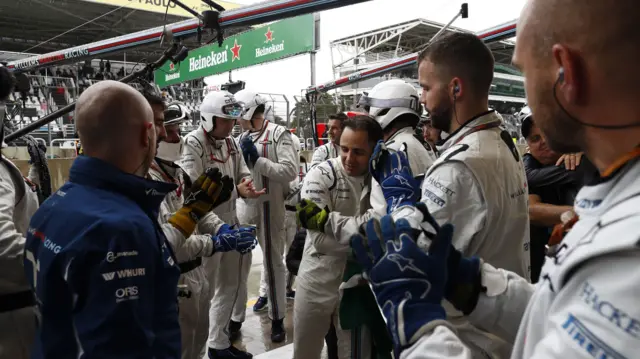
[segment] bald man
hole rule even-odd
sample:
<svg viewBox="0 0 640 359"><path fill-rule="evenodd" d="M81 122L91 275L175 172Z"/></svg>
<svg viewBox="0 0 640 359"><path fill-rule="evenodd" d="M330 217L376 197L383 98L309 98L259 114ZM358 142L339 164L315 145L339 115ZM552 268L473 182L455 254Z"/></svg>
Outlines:
<svg viewBox="0 0 640 359"><path fill-rule="evenodd" d="M582 188L576 197L574 209L578 217L557 228L551 240L562 242L549 250L538 283L534 286L516 274L481 263L477 258L461 258L459 252L451 249L448 264L424 253L398 251L395 256L407 254L420 270L398 275L375 290L379 301L394 310L395 298L405 298L396 315L405 315L412 305L407 293L417 281L427 280L430 285L423 303L431 300L431 306L414 312L414 317L404 317L396 345L402 359L431 358L471 358L469 350L463 346L444 319L443 309L438 304L442 294L457 307L468 312L474 324L500 334L514 342L511 358L637 358L640 345L640 252L638 230L640 226L640 94L640 72L634 70L640 55L640 32L637 28L640 18L637 0L529 0L519 21L513 62L524 72L528 101L537 124L551 149L564 153L583 151L600 172L600 178ZM378 264L370 273L371 278L378 276L377 269L390 267Z"/></svg>
<svg viewBox="0 0 640 359"><path fill-rule="evenodd" d="M166 194L176 189L175 184L144 179L156 151L156 134L152 109L143 96L130 86L112 81L103 81L87 89L78 100L76 108L76 124L85 155L77 158L71 167L69 180L41 206L31 219L26 240L25 269L36 298L41 317L32 358L181 358L177 304L177 286L180 273L173 251L164 234L169 229L180 233L183 239L190 235L197 223L214 205L221 188L221 176L211 173L196 180L184 205L162 227L157 222L159 207Z"/></svg>

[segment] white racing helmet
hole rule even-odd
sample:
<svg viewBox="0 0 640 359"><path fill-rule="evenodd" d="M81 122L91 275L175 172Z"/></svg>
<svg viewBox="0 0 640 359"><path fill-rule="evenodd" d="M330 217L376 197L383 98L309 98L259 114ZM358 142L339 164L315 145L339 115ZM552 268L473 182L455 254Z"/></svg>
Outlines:
<svg viewBox="0 0 640 359"><path fill-rule="evenodd" d="M269 119L268 118L268 112L267 103L266 99L255 92L246 89L239 91L235 94L236 99L244 105L244 111L242 117L242 119L247 121L251 120L254 114L256 109L261 105L265 105L265 118Z"/></svg>
<svg viewBox="0 0 640 359"><path fill-rule="evenodd" d="M216 117L236 120L242 117L243 107L230 92L224 91L212 91L207 94L203 100L200 107L201 125L205 131L210 132L215 128L215 119Z"/></svg>
<svg viewBox="0 0 640 359"><path fill-rule="evenodd" d="M404 114L408 114L415 115L416 125L419 121L422 110L417 91L411 84L399 79L393 79L379 83L361 97L357 106L363 108L381 125L383 130L397 118Z"/></svg>

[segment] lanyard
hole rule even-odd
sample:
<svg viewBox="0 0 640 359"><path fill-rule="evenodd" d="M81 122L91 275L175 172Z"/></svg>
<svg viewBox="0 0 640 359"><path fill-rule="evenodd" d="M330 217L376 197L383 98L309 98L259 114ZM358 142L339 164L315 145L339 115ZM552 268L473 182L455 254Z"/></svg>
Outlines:
<svg viewBox="0 0 640 359"><path fill-rule="evenodd" d="M467 136L473 133L484 130L498 127L501 125L501 121L493 121L495 122L491 122L483 124L478 125L473 127L467 132L462 135L455 141L453 145L457 144L463 139Z"/></svg>
<svg viewBox="0 0 640 359"><path fill-rule="evenodd" d="M213 154L213 150L211 149L213 146L210 141L209 134L203 129L202 129L205 135L205 138L207 142L207 146L211 151L209 154L210 159L213 161L220 163L226 163L232 154L235 154L235 150L232 148L229 137L225 138L225 142L227 147L227 154L225 158L224 159L220 159L216 158Z"/></svg>

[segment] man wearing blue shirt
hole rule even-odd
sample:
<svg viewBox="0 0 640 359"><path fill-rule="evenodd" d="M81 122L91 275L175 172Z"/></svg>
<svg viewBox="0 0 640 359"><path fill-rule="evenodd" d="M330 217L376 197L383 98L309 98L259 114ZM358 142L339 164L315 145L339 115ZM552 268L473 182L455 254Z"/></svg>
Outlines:
<svg viewBox="0 0 640 359"><path fill-rule="evenodd" d="M198 220L215 206L217 197L224 197L225 186L219 173L207 172L194 183L184 205L162 227L157 221L159 207L166 194L174 190L177 185L144 179L157 150L157 138L164 135L163 123L154 125L152 109L143 96L131 87L114 81L103 81L87 89L79 98L76 108L76 124L85 155L77 158L70 171L69 181L48 199L32 217L27 236L25 254L25 270L36 295L40 321L32 358L180 358L180 332L178 322L177 285L180 272L173 252L165 237L166 230L172 230L187 238L195 228Z"/></svg>

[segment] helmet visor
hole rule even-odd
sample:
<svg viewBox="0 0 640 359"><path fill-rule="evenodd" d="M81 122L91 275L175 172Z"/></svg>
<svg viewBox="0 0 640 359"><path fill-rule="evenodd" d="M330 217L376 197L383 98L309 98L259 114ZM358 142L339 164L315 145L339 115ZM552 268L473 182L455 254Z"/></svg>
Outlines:
<svg viewBox="0 0 640 359"><path fill-rule="evenodd" d="M379 109L375 112L380 112L385 109L394 108L407 108L415 111L420 113L420 104L418 98L402 98L382 99L374 98L364 95L359 98L358 107L361 107L368 111L368 113L371 108L375 108ZM378 113L369 113L373 116L378 116Z"/></svg>
<svg viewBox="0 0 640 359"><path fill-rule="evenodd" d="M227 104L222 106L222 111L223 115L233 118L238 118L242 116L244 112L244 106L240 103L230 103L232 104Z"/></svg>

